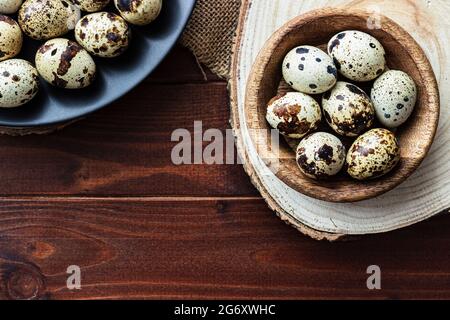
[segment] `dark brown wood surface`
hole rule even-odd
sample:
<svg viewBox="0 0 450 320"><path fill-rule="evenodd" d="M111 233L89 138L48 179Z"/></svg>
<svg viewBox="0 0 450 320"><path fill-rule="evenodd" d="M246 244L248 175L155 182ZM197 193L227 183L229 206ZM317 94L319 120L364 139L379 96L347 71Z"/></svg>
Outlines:
<svg viewBox="0 0 450 320"><path fill-rule="evenodd" d="M310 12L289 22L275 33L260 52L249 77L246 95L246 104L245 121L250 129L251 138L259 144L258 152L261 158L271 160L280 156L280 166L275 175L288 186L301 193L321 200L337 202L354 202L373 198L389 191L401 184L417 169L427 155L436 134L440 111L438 86L431 65L422 49L408 33L395 22L386 17L382 17L381 28L371 30L367 25L372 13L364 11L335 8L326 8ZM299 43L321 46L342 30L359 30L369 33L381 42L386 52L386 60L390 69L404 71L413 78L419 93L412 118L394 132L401 146L400 163L391 173L383 177L362 182L354 179L342 172L334 180L313 180L308 178L298 170L295 154L287 144L280 144L280 150L270 147L271 141L269 131L270 127L266 119L267 104L277 93L281 76L280 69L286 54ZM355 139L345 139L343 141L352 143ZM403 226L407 223L399 223L396 227ZM338 81L349 81L345 78ZM354 83L359 86L366 84Z"/></svg>
<svg viewBox="0 0 450 320"><path fill-rule="evenodd" d="M444 215L413 227L388 234L366 237L356 241L332 243L311 240L285 224L270 211L250 182L240 165L201 165L173 166L169 155L175 143L170 141L172 131L178 128L192 129L194 120L203 120L204 128L228 129L227 84L207 72L206 81L188 50L178 47L155 73L135 90L107 108L59 132L46 136L0 137L0 298L75 299L126 298L206 298L210 299L235 298L450 298L450 219ZM366 270L369 265L380 265L382 272L382 291L369 291L366 286ZM66 268L71 265L80 265L82 273L81 290L68 290Z"/></svg>

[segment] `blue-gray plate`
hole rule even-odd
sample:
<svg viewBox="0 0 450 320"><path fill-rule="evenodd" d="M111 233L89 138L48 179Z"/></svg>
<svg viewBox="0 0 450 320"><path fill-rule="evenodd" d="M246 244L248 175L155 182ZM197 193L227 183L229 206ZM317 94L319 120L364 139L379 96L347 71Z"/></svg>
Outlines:
<svg viewBox="0 0 450 320"><path fill-rule="evenodd" d="M81 118L108 105L131 90L149 75L167 55L178 40L191 14L196 0L170 0L164 2L162 11L157 20L150 25L143 27L133 27L133 37L129 48L122 56L112 59L95 58L98 70L97 77L93 85L87 88L78 90L71 90L55 88L41 80L41 89L39 93L30 103L17 108L0 110L0 126L13 127L25 127L50 126ZM34 41L27 38L21 53L17 58L25 59L34 63L35 52L43 42ZM64 36L73 39L73 34ZM112 6L107 11L113 10Z"/></svg>

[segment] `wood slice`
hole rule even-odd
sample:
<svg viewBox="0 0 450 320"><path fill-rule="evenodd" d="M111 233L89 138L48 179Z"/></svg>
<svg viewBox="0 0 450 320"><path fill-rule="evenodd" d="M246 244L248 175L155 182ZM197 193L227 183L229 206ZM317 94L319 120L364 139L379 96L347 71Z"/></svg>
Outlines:
<svg viewBox="0 0 450 320"><path fill-rule="evenodd" d="M408 226L431 217L450 207L449 186L450 171L448 147L450 140L448 103L450 98L449 61L450 55L447 51L445 45L450 39L450 26L445 17L450 5L447 1L422 2L403 0L397 2L332 0L327 1L267 0L252 1L248 0L243 3L235 44L230 88L231 100L231 120L237 139L237 143L246 171L271 208L284 220L311 237L318 239L338 240L348 236L387 232ZM245 108L244 99L248 77L252 66L260 50L273 33L285 23L298 15L325 6L351 8L373 11L375 20L378 13L386 15L408 31L424 50L433 67L439 85L442 105L440 126L430 153L421 166L404 184L390 192L374 199L352 204L333 204L307 197L290 188L272 173L257 153L251 139L245 117Z"/></svg>

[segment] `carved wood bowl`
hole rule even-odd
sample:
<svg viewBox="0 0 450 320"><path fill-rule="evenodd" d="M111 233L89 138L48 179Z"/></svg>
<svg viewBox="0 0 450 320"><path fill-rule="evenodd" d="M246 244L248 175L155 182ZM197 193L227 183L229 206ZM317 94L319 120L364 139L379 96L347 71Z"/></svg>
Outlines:
<svg viewBox="0 0 450 320"><path fill-rule="evenodd" d="M256 59L248 80L245 105L245 115L253 143L260 157L272 170L276 177L295 190L308 196L331 202L355 202L375 197L393 189L407 179L419 166L427 154L433 141L437 129L439 117L439 95L437 83L431 66L424 52L412 37L406 31L387 17L381 16L381 28L375 29L368 28L368 20L372 18L369 12L345 9L326 8L307 13L292 20L279 29L266 43ZM294 150L281 137L279 152L271 144L271 129L265 118L267 104L279 91L282 78L281 66L285 55L293 48L300 45L310 45L324 48L333 35L345 30L359 30L372 35L382 43L386 51L386 56L389 68L406 72L415 80L418 90L418 99L414 112L407 122L395 131L401 147L401 162L391 173L378 179L361 182L351 178L344 168L339 175L330 179L317 181L305 177L300 171L296 163ZM371 83L366 84L358 83L357 85L364 89L370 94ZM352 141L341 140L348 146ZM317 96L318 102L322 96Z"/></svg>

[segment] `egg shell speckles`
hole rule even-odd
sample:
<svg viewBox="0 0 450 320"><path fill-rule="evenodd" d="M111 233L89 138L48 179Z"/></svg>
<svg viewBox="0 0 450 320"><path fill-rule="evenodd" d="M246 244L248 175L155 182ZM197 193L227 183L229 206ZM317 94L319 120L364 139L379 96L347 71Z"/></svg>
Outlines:
<svg viewBox="0 0 450 320"><path fill-rule="evenodd" d="M341 141L336 137L328 133L318 132L308 136L301 141L297 149L297 155L296 157L297 163L302 173L311 178L316 179L321 179L333 176L340 172L345 162L345 148Z"/></svg>
<svg viewBox="0 0 450 320"><path fill-rule="evenodd" d="M321 110L319 104L314 99L307 95L299 92L290 92L286 94L274 97L268 104L266 118L272 128L277 129L285 136L296 139L301 138L313 130L317 128L321 120Z"/></svg>
<svg viewBox="0 0 450 320"><path fill-rule="evenodd" d="M417 88L413 79L407 74L401 71L394 70L390 70L381 75L375 82L371 93L371 97L373 102L378 120L385 126L389 128L395 128L405 123L413 112L417 99Z"/></svg>
<svg viewBox="0 0 450 320"><path fill-rule="evenodd" d="M76 40L88 51L94 55L106 58L111 58L119 56L128 48L130 41L131 31L124 19L114 13L101 12L88 15L81 19L76 26L75 33Z"/></svg>
<svg viewBox="0 0 450 320"><path fill-rule="evenodd" d="M370 99L363 90L352 84L345 82L337 82L336 86L330 91L324 94L322 100L322 105L325 119L335 132L341 135L351 137L356 137L371 127L375 117L375 113L373 105Z"/></svg>
<svg viewBox="0 0 450 320"><path fill-rule="evenodd" d="M123 18L130 23L136 25L146 25L152 22L158 17L160 13L162 8L163 2L162 0L114 0L116 8L120 13Z"/></svg>
<svg viewBox="0 0 450 320"><path fill-rule="evenodd" d="M74 5L64 0L26 0L23 4L19 11L18 20L21 27L24 33L35 40L45 40L57 37L65 34L74 28L75 25L79 18L79 12Z"/></svg>
<svg viewBox="0 0 450 320"><path fill-rule="evenodd" d="M332 57L335 64L340 73L347 78L352 80L361 82L366 81L371 81L380 75L386 69L386 63L385 50L380 42L369 34L353 30L341 32L333 37L328 44L328 54Z"/></svg>
<svg viewBox="0 0 450 320"><path fill-rule="evenodd" d="M21 106L33 99L39 90L39 79L37 70L27 61L19 59L13 59L1 62L0 63L0 108L11 108Z"/></svg>
<svg viewBox="0 0 450 320"><path fill-rule="evenodd" d="M87 12L96 12L101 10L107 6L110 2L110 0L70 0L81 10Z"/></svg>
<svg viewBox="0 0 450 320"><path fill-rule="evenodd" d="M6 60L16 56L20 51L22 47L23 39L22 32L17 22L5 15L0 15L0 61Z"/></svg>
<svg viewBox="0 0 450 320"><path fill-rule="evenodd" d="M1 0L0 3L0 14L12 14L16 13L19 9L23 1L21 0Z"/></svg>
<svg viewBox="0 0 450 320"><path fill-rule="evenodd" d="M294 89L301 92L309 94L319 94L327 91L333 87L337 80L337 70L331 58L323 51L315 47L309 46L300 46L290 51L286 56L283 62L282 70L285 81Z"/></svg>
<svg viewBox="0 0 450 320"><path fill-rule="evenodd" d="M38 51L36 55L36 65L40 75L48 82L53 85L58 87L70 89L77 89L89 86L94 80L96 72L96 65L92 58L85 49L82 48L78 43L64 39L54 39L46 42Z"/></svg>
<svg viewBox="0 0 450 320"><path fill-rule="evenodd" d="M366 180L380 177L388 173L399 163L400 157L400 148L397 139L393 133L386 129L374 129L357 138L351 147L347 156L348 172L352 177L358 180Z"/></svg>

